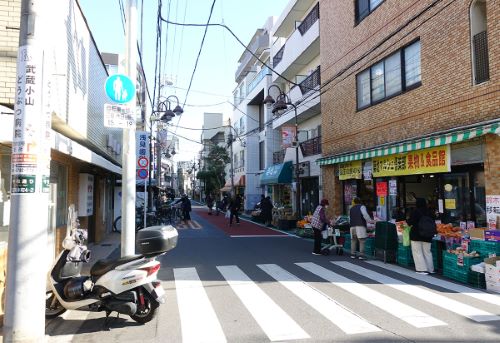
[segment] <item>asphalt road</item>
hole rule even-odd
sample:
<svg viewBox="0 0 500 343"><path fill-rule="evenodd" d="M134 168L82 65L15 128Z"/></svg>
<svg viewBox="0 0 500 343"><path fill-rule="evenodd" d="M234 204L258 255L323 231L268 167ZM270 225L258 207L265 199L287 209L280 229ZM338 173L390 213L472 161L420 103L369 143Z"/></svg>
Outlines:
<svg viewBox="0 0 500 343"><path fill-rule="evenodd" d="M70 312L61 318L47 322L48 342L267 342L274 341L307 342L500 342L500 296L465 287L433 276L420 276L409 270L383 263L353 260L346 256L312 256L312 241L286 235L272 236L249 235L237 236L228 233L225 221L196 213L195 208L192 225L180 227L178 247L161 258L162 266L159 275L167 296L167 302L160 306L159 315L147 325L138 325L126 316L115 317L105 324L103 313ZM231 232L237 232L239 226L234 226Z"/></svg>

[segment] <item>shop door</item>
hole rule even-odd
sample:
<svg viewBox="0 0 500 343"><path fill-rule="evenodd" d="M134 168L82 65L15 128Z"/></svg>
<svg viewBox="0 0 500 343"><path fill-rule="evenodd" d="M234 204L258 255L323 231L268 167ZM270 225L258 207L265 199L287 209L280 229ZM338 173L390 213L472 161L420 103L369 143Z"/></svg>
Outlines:
<svg viewBox="0 0 500 343"><path fill-rule="evenodd" d="M472 220L471 213L471 206L469 188L469 177L468 173L451 173L442 176L444 201L444 206L443 223L451 223L457 226L462 221Z"/></svg>
<svg viewBox="0 0 500 343"><path fill-rule="evenodd" d="M315 213L313 212L319 204L319 178L305 178L301 180L301 200L302 204L301 207L302 211L302 215Z"/></svg>

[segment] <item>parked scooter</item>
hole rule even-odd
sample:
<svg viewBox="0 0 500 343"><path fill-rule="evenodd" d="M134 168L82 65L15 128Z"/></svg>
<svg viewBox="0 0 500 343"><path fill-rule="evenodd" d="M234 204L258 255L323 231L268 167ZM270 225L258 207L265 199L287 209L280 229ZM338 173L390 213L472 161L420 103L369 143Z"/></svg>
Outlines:
<svg viewBox="0 0 500 343"><path fill-rule="evenodd" d="M50 287L46 294L46 318L54 318L69 310L93 311L94 312L105 311L107 318L113 311L128 315L138 323L146 323L152 320L155 316L160 303L164 303L164 290L157 278L161 263L155 258L176 247L178 236L177 230L171 226L154 226L137 232L136 251L140 254L111 260L99 260L91 268L89 276L80 276L82 264L90 261L90 252L84 244L87 237L87 231L79 228L76 219L76 212L70 207L68 230L67 235L63 242L63 250L57 258L49 275Z"/></svg>

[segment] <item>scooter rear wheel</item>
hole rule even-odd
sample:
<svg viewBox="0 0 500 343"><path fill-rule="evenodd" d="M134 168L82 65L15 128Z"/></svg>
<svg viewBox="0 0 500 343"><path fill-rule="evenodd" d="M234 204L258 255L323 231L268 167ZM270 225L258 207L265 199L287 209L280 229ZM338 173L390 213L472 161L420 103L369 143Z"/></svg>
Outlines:
<svg viewBox="0 0 500 343"><path fill-rule="evenodd" d="M54 295L53 291L47 291L46 294L46 303L45 316L48 320L49 319L55 318L64 313L66 310L60 303L55 295Z"/></svg>
<svg viewBox="0 0 500 343"><path fill-rule="evenodd" d="M144 308L142 310L138 308L137 312L133 315L130 316L133 320L141 324L144 324L152 320L155 316L157 312L159 305L157 301L155 301L145 289L141 289L143 294L145 303Z"/></svg>

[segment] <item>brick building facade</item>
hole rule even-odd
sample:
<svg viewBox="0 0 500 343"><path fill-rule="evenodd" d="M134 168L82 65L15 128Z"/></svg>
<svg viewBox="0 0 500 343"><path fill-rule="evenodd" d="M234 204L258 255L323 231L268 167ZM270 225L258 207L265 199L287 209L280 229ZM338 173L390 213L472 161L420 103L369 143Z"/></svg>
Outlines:
<svg viewBox="0 0 500 343"><path fill-rule="evenodd" d="M384 206L388 220L393 207L408 207L409 200L404 188L412 189L423 180L435 177L433 194L418 194L431 202L437 200L435 205L438 212L454 212L457 220L477 220L472 200L484 208L484 195L500 195L499 165L500 79L500 1L450 1L393 1L351 1L320 1L321 16L322 96L323 158L318 161L322 165L324 194L331 194L336 214L346 212L348 205L346 182L353 185L355 195L364 196L374 211ZM362 175L379 162L376 157L396 155L403 158L413 158L411 154L427 153L429 148L450 147L451 166L445 173L432 173L421 170L404 174L379 173L379 178ZM355 162L356 175L338 180L346 162ZM462 182L463 190L458 190L455 198L448 201L443 187L454 187ZM394 192L386 191L383 200L377 193L384 194L388 181ZM470 158L471 151L481 151L482 157ZM361 189L371 188L371 195L360 194ZM461 179L457 181L449 174L459 174ZM378 192L378 182L386 183ZM484 190L477 190L476 183L481 184Z"/></svg>

